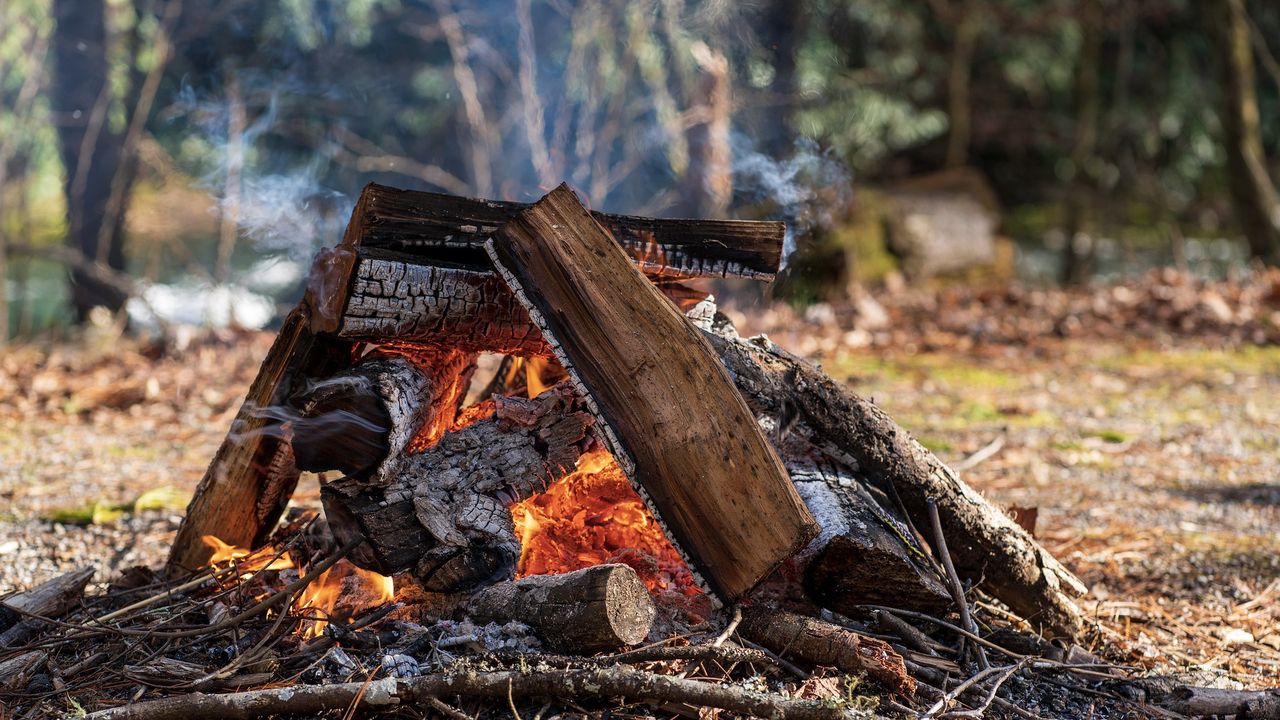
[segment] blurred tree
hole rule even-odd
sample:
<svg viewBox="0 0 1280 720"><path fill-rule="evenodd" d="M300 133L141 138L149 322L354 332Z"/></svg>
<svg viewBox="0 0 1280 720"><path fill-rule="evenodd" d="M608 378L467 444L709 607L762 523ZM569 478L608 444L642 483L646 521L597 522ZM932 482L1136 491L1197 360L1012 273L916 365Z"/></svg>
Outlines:
<svg viewBox="0 0 1280 720"><path fill-rule="evenodd" d="M109 81L111 66L108 59L106 0L54 0L53 69L50 96L59 138L59 146L65 172L64 186L67 210L66 245L93 262L99 262L119 271L125 268L121 231L125 215L120 212L106 231L105 242L99 243L100 230L107 221L107 208L112 182L121 165L121 134L112 128L109 116L113 98ZM121 308L126 296L116 287L105 283L86 269L75 267L70 271L73 308L78 320L84 320L92 308L102 305L113 311Z"/></svg>
<svg viewBox="0 0 1280 720"><path fill-rule="evenodd" d="M1096 243L1095 232L1086 232L1086 218L1094 201L1093 184L1100 106L1100 53L1105 12L1101 0L1080 0L1080 44L1075 63L1074 88L1075 131L1069 163L1067 198L1064 216L1064 236L1061 279L1064 284L1080 284L1091 274Z"/></svg>
<svg viewBox="0 0 1280 720"><path fill-rule="evenodd" d="M1270 264L1280 264L1280 198L1269 175L1261 138L1254 64L1247 11L1243 0L1213 0L1204 4L1219 60L1221 84L1220 111L1227 162L1229 187L1238 222L1244 232L1253 256Z"/></svg>

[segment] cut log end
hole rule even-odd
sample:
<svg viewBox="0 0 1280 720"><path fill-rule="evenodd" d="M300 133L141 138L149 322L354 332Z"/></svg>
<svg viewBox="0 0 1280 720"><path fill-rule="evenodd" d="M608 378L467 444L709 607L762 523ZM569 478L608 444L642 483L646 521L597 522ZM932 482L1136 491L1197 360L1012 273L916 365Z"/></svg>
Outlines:
<svg viewBox="0 0 1280 720"><path fill-rule="evenodd" d="M631 567L619 563L589 567L564 574L528 576L519 580L499 583L471 595L463 605L464 612L479 620L501 622L516 620L529 624L538 636L554 651L588 654L640 643L646 638L656 615L656 607L643 583Z"/></svg>

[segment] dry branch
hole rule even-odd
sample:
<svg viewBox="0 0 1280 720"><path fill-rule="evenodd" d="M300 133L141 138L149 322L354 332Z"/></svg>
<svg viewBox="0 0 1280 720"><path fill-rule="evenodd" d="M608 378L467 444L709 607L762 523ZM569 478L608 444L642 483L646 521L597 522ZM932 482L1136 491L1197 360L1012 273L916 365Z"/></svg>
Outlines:
<svg viewBox="0 0 1280 720"><path fill-rule="evenodd" d="M785 611L762 608L751 608L746 613L738 631L744 637L775 652L813 664L832 667L847 673L865 673L895 693L909 696L915 693L915 684L907 671L902 657L886 642L859 634L831 623Z"/></svg>
<svg viewBox="0 0 1280 720"><path fill-rule="evenodd" d="M86 720L246 720L273 715L300 715L347 709L388 709L450 696L485 698L494 701L533 698L573 699L579 701L617 699L681 703L699 707L718 708L745 715L790 720L850 720L867 717L830 700L793 700L775 694L657 674L622 666L606 668L533 672L507 671L482 673L462 671L405 679L387 678L379 680L328 685L304 685L217 695L197 693L160 699L91 713Z"/></svg>

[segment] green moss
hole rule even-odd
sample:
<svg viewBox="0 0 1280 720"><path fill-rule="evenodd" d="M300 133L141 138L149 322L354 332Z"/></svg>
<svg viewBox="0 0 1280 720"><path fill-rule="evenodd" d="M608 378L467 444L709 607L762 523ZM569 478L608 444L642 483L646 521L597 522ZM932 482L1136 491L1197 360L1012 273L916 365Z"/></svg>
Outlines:
<svg viewBox="0 0 1280 720"><path fill-rule="evenodd" d="M1090 434L1108 443L1119 444L1126 442L1128 438L1126 434L1117 430L1111 429L1098 430Z"/></svg>

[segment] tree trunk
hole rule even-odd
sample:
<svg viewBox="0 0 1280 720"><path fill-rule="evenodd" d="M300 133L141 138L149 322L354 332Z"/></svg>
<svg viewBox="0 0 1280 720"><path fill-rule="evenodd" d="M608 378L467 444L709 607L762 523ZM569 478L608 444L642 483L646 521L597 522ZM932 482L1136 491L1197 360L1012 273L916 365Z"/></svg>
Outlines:
<svg viewBox="0 0 1280 720"><path fill-rule="evenodd" d="M1280 199L1268 172L1260 134L1254 63L1244 0L1210 0L1204 4L1219 60L1221 87L1220 115L1222 120L1230 193L1238 222L1247 239L1252 256L1270 264L1280 263Z"/></svg>
<svg viewBox="0 0 1280 720"><path fill-rule="evenodd" d="M982 3L971 0L966 0L959 10L960 16L955 25L948 81L948 110L949 126L945 167L958 167L967 163L971 134L971 111L970 92L973 60L981 27Z"/></svg>
<svg viewBox="0 0 1280 720"><path fill-rule="evenodd" d="M111 227L103 234L102 225L109 220L107 211L113 179L121 169L121 137L110 129L108 116L112 99L108 76L111 66L107 59L106 0L54 0L53 69L49 95L57 126L60 155L65 171L64 185L67 213L67 247L115 270L124 270L125 261L122 241L123 213L117 213ZM79 268L70 270L71 301L78 321L83 321L93 307L104 306L113 311L120 309L126 298L119 288L105 283ZM100 245L100 235L106 242Z"/></svg>
<svg viewBox="0 0 1280 720"><path fill-rule="evenodd" d="M1085 240L1085 220L1092 195L1092 168L1097 140L1100 99L1099 86L1099 60L1104 10L1100 0L1083 0L1081 15L1082 36L1075 72L1074 88L1076 123L1075 138L1071 156L1072 171L1065 210L1063 258L1061 279L1064 284L1076 284L1087 280L1090 274L1096 239Z"/></svg>

